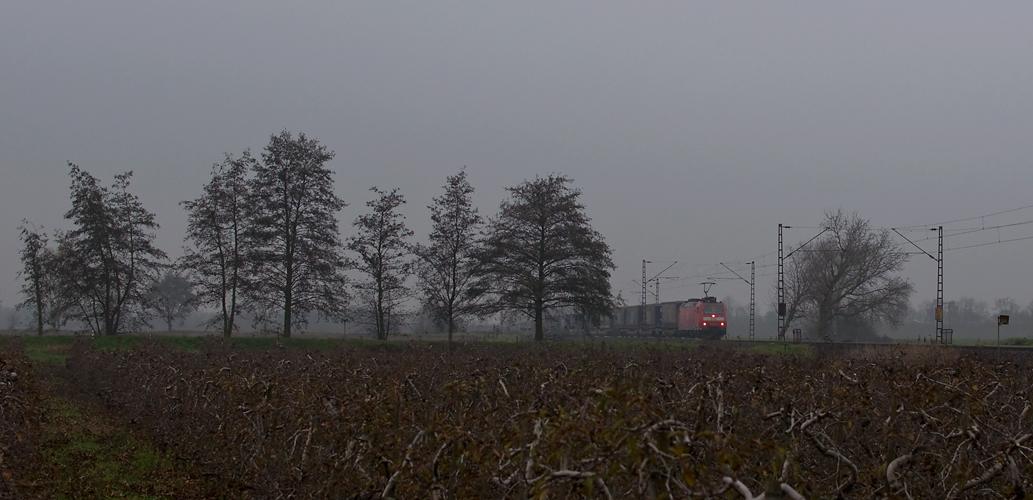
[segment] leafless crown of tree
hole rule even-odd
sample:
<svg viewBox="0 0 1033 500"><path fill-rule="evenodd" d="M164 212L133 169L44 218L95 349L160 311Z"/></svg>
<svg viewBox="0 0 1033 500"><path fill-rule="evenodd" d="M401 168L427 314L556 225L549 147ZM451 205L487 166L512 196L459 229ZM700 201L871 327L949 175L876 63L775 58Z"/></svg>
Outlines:
<svg viewBox="0 0 1033 500"><path fill-rule="evenodd" d="M821 338L832 338L838 320L869 322L881 320L893 324L899 324L906 316L913 287L909 281L896 275L908 259L907 255L892 238L888 230L873 230L867 221L854 214L847 215L841 210L827 212L823 225L824 233L820 238L791 250L791 256L785 264L785 290L787 309L786 329L796 320L805 322L812 333Z"/></svg>

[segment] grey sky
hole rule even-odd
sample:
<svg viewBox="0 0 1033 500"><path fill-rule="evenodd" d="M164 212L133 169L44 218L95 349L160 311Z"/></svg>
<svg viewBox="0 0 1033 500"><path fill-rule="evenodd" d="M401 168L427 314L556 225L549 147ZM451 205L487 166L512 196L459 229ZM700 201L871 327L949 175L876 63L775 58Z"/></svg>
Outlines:
<svg viewBox="0 0 1033 500"><path fill-rule="evenodd" d="M410 225L422 239L430 226L426 206L448 176L466 164L482 214L493 215L508 186L555 171L573 177L596 227L615 251L614 289L636 298L642 259L683 262L668 274L686 279L663 283L662 299L699 296L698 282L722 269L716 264L760 257L758 266L773 265L778 223L816 227L827 209L855 211L878 227L937 223L1033 205L1033 4L1026 2L306 2L12 2L3 2L0 31L0 297L6 307L19 300L17 227L22 217L51 228L68 228L68 160L110 183L113 174L134 169L134 189L162 225L158 244L177 257L186 220L178 202L198 196L214 162L250 147L256 154L278 131L304 132L338 153L332 164L339 193L351 205L339 215L343 235L364 207L370 185L402 189ZM1033 239L947 252L945 260L947 298L1012 296L1024 305L1033 299ZM906 270L918 290L913 303L935 298L935 262L916 256ZM1033 224L950 237L948 248L1033 235ZM1033 208L979 220L954 223L948 229L1033 221ZM722 280L712 292L748 301L748 285ZM766 304L774 267L759 268L758 301ZM787 230L787 243L807 240L814 230ZM934 253L935 241L921 243Z"/></svg>

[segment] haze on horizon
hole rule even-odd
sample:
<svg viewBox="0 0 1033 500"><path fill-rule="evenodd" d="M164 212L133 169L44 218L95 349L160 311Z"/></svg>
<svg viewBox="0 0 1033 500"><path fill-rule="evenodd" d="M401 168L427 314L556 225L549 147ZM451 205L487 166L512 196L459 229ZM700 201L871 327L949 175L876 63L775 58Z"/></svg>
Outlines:
<svg viewBox="0 0 1033 500"><path fill-rule="evenodd" d="M5 308L20 301L17 227L24 218L50 230L68 227L68 160L108 182L118 173L134 170L133 189L162 226L157 243L173 257L179 256L187 218L178 202L198 197L214 163L249 148L256 154L279 131L303 132L335 151L336 190L349 205L338 217L343 237L351 233L351 221L365 210L370 186L401 189L408 223L422 242L430 228L428 205L449 176L465 165L482 215L493 216L508 187L555 171L573 178L593 223L614 251L613 290L636 302L642 260L650 260L650 276L677 260L661 290L663 300L700 296L699 282L718 278L712 294L748 303L749 287L722 267L723 262L748 278L750 260L756 262L758 308L768 309L779 222L796 227L784 234L788 245L813 237L826 209L856 212L877 227L913 227L906 235L932 254L936 248L928 228L946 222L945 287L946 299L1014 297L1023 306L1033 301L1033 238L1033 162L1033 4L1022 2L817 3L600 2L524 3L314 2L304 6L269 2L180 2L164 4L110 1L10 3L0 18L0 297ZM913 305L935 297L936 262L916 254L905 271L916 286Z"/></svg>

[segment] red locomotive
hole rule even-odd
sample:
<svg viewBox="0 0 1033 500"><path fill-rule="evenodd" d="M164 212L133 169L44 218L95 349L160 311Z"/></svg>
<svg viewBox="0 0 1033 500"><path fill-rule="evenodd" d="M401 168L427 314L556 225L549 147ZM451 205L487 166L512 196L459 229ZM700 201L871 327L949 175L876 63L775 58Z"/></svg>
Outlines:
<svg viewBox="0 0 1033 500"><path fill-rule="evenodd" d="M727 334L726 308L723 302L718 302L715 297L706 297L702 299L692 299L681 304L678 310L678 324L674 333L675 338L679 336L718 339L723 337Z"/></svg>

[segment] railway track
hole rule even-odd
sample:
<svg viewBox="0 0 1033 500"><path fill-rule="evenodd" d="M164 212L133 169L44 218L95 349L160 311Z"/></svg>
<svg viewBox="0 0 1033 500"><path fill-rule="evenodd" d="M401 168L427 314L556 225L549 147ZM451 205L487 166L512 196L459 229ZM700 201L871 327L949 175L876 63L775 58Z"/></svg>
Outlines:
<svg viewBox="0 0 1033 500"><path fill-rule="evenodd" d="M653 341L680 344L697 344L736 348L741 347L803 345L809 346L819 351L834 351L856 349L890 350L910 346L939 346L960 352L983 353L992 353L998 350L1005 352L1033 353L1033 346L1007 345L998 345L994 343L980 344L937 344L906 342L884 343L822 342L805 341L801 342L782 342L767 340L757 340L727 339L715 340L692 338L654 337L630 335L626 336L597 336L593 337L596 341L619 340L639 340L645 342Z"/></svg>

